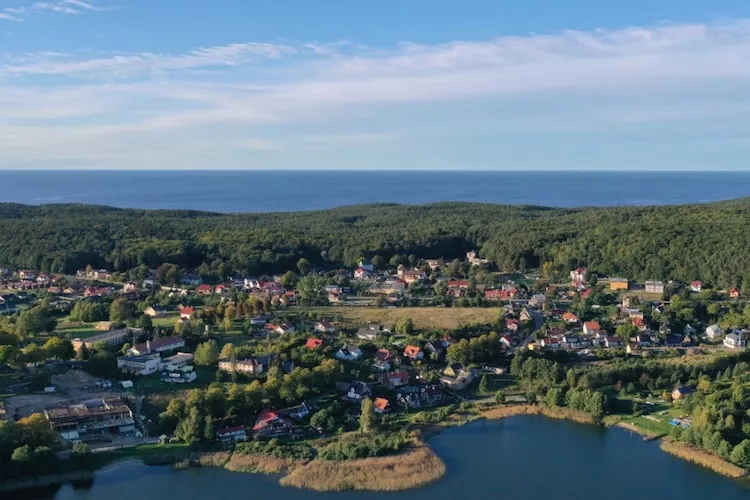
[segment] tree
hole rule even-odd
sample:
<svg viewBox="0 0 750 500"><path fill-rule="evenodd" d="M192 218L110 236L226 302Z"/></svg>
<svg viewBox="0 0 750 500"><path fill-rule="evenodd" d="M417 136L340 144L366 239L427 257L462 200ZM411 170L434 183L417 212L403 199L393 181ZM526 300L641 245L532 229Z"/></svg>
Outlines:
<svg viewBox="0 0 750 500"><path fill-rule="evenodd" d="M374 430L375 426L375 419L374 404L370 398L365 398L362 402L361 406L360 425L360 432L364 433L368 433Z"/></svg>
<svg viewBox="0 0 750 500"><path fill-rule="evenodd" d="M123 324L132 318L133 311L132 304L124 298L120 298L113 301L110 307L109 317L112 322L116 324Z"/></svg>
<svg viewBox="0 0 750 500"><path fill-rule="evenodd" d="M11 458L12 462L30 463L32 459L32 448L28 444L14 449Z"/></svg>
<svg viewBox="0 0 750 500"><path fill-rule="evenodd" d="M220 354L219 359L224 359L234 361L236 360L236 352L235 348L232 343L228 343L223 346Z"/></svg>
<svg viewBox="0 0 750 500"><path fill-rule="evenodd" d="M23 365L24 359L23 351L17 347L13 345L4 345L0 347L0 364L5 364L14 368L19 368Z"/></svg>
<svg viewBox="0 0 750 500"><path fill-rule="evenodd" d="M46 342L42 348L48 358L54 358L62 360L68 360L73 358L76 354L72 344L69 340L63 340L58 337L52 337Z"/></svg>
<svg viewBox="0 0 750 500"><path fill-rule="evenodd" d="M82 343L79 348L79 349L76 353L75 359L79 361L85 361L89 359L90 355L89 350L86 343Z"/></svg>
<svg viewBox="0 0 750 500"><path fill-rule="evenodd" d="M194 353L194 360L197 365L208 366L216 364L218 362L220 351L217 342L212 339L198 345Z"/></svg>
<svg viewBox="0 0 750 500"><path fill-rule="evenodd" d="M52 431L46 418L41 413L35 413L27 417L20 419L17 423L21 437L21 441L34 447L43 446L51 446L55 444L58 438L57 433Z"/></svg>
<svg viewBox="0 0 750 500"><path fill-rule="evenodd" d="M90 452L89 446L85 443L81 442L73 444L72 451L73 455L80 457L88 455Z"/></svg>
<svg viewBox="0 0 750 500"><path fill-rule="evenodd" d="M412 335L414 332L414 327L412 319L407 317L402 317L396 322L395 329L396 333L403 335Z"/></svg>
<svg viewBox="0 0 750 500"><path fill-rule="evenodd" d="M19 334L23 335L54 331L58 321L50 315L49 307L47 303L42 303L41 305L30 308L21 313L16 324L16 329Z"/></svg>
<svg viewBox="0 0 750 500"><path fill-rule="evenodd" d="M292 271L286 271L281 277L280 281L282 286L286 289L292 289L296 286L297 280L297 275Z"/></svg>
<svg viewBox="0 0 750 500"><path fill-rule="evenodd" d="M311 306L320 305L326 305L328 301L327 298L327 293L325 290L325 279L314 276L305 276L299 280L297 287L298 299L301 305Z"/></svg>
<svg viewBox="0 0 750 500"><path fill-rule="evenodd" d="M730 461L742 467L746 468L750 467L750 439L745 439L736 446L735 446L730 455Z"/></svg>
<svg viewBox="0 0 750 500"><path fill-rule="evenodd" d="M377 269L383 269L385 265L385 261L382 256L378 255L376 255L372 258L371 262L374 268Z"/></svg>
<svg viewBox="0 0 750 500"><path fill-rule="evenodd" d="M216 424L214 418L209 415L205 417L204 430L204 434L203 436L206 441L213 441L216 436Z"/></svg>
<svg viewBox="0 0 750 500"><path fill-rule="evenodd" d="M179 439L188 444L192 444L200 440L200 438L203 434L205 423L201 416L197 407L192 407L188 413L188 415L180 421L175 431L175 436Z"/></svg>
<svg viewBox="0 0 750 500"><path fill-rule="evenodd" d="M309 271L311 267L311 264L309 260L305 258L300 258L297 263L297 268L302 275L306 275Z"/></svg>
<svg viewBox="0 0 750 500"><path fill-rule="evenodd" d="M487 374L483 375L480 381L479 388L479 392L482 394L488 394L489 392L489 380Z"/></svg>
<svg viewBox="0 0 750 500"><path fill-rule="evenodd" d="M628 342L631 337L635 336L638 332L638 328L631 323L625 323L620 325L616 329L616 334L624 340L622 341Z"/></svg>

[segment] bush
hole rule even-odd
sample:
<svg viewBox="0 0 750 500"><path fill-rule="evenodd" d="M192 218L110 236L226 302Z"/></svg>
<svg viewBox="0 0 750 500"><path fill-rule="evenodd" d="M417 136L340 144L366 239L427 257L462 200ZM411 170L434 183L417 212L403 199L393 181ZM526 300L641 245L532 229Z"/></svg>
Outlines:
<svg viewBox="0 0 750 500"><path fill-rule="evenodd" d="M357 459L374 457L395 454L401 451L408 445L407 437L397 434L395 435L388 435L358 436L351 439L344 439L333 443L327 446L320 451L320 457L325 460L334 461Z"/></svg>

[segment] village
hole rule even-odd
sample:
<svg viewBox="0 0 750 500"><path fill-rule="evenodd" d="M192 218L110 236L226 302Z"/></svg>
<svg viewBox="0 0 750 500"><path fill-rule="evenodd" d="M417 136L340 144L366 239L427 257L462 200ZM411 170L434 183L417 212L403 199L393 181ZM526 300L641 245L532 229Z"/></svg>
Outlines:
<svg viewBox="0 0 750 500"><path fill-rule="evenodd" d="M225 443L254 439L317 437L356 427L364 400L371 401L374 413L392 425L430 409L484 401L526 402L529 398L508 372L514 355L542 356L575 365L635 357L654 358L705 354L746 349L750 322L738 289L713 290L698 281L681 283L652 280L636 283L624 278L599 276L580 266L559 277L546 272L509 274L493 271L492 263L470 250L464 260L414 259L388 262L362 258L355 269L316 270L301 262L296 269L277 276L239 277L209 284L187 270L169 281L162 270L151 270L139 280L90 267L70 276L0 268L0 331L33 322L17 338L3 337L0 391L4 417L14 422L41 413L65 446L85 442L95 450L182 439L178 427L164 423L170 402L192 388L240 386L249 390L258 381L282 386L261 396L252 413L236 413L217 418L210 439ZM676 385L671 399L678 400L695 389ZM43 315L50 328L29 320L30 314Z"/></svg>

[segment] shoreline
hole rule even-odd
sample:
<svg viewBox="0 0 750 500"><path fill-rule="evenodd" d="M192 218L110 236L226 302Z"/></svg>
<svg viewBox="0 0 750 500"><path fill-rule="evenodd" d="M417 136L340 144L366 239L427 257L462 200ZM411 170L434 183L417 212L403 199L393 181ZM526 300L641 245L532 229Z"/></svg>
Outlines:
<svg viewBox="0 0 750 500"><path fill-rule="evenodd" d="M622 421L598 421L591 415L582 411L536 404L493 406L478 410L477 414L463 415L458 419L446 420L425 426L409 448L399 454L377 457L335 461L316 458L309 460L258 453L241 453L237 451L196 451L170 456L170 460L150 460L151 456L137 458L129 457L111 462L96 470L82 470L65 473L0 481L0 493L48 487L78 481L93 480L97 473L134 463L149 465L168 465L176 469L199 467L216 467L239 473L270 475L278 475L281 486L320 492L363 491L401 491L419 488L440 480L447 471L446 465L427 443L429 439L452 427L484 420L490 421L522 416L542 416L553 419L606 427L618 427L642 436L644 441L654 441L663 437ZM747 477L748 471L708 452L667 439L661 439L660 450L677 458L702 466L731 479ZM153 457L165 458L157 452Z"/></svg>

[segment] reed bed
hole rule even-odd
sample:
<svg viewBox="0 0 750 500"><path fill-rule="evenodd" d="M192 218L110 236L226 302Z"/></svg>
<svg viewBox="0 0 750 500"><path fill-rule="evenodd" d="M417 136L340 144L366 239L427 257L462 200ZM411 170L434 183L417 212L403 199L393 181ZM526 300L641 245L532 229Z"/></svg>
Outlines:
<svg viewBox="0 0 750 500"><path fill-rule="evenodd" d="M596 419L591 415L585 412L562 407L549 407L541 405L521 404L523 405L511 405L498 407L483 411L479 414L485 418L492 420L500 419L523 415L542 415L550 418L562 420L571 420L580 423L593 424L597 423Z"/></svg>
<svg viewBox="0 0 750 500"><path fill-rule="evenodd" d="M713 454L688 445L669 440L663 440L659 448L672 455L690 462L707 468L728 477L735 478L739 478L743 477L747 474L746 470L723 459Z"/></svg>

